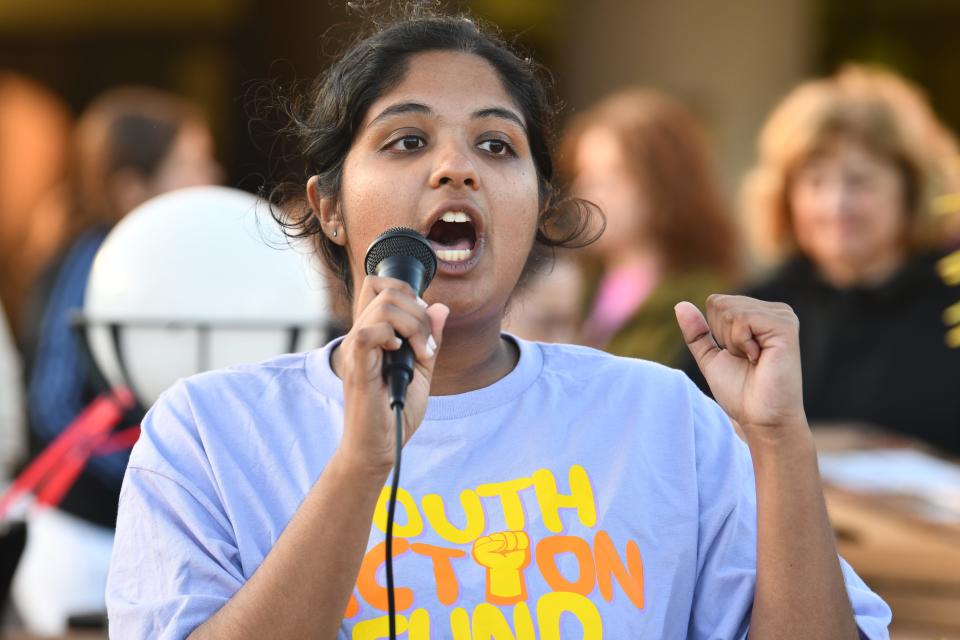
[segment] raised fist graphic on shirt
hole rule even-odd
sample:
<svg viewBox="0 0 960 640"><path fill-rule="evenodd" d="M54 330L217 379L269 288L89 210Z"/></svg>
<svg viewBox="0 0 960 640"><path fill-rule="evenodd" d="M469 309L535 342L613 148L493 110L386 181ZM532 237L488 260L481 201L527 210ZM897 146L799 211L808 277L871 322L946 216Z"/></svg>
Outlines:
<svg viewBox="0 0 960 640"><path fill-rule="evenodd" d="M479 538L474 542L472 556L477 563L486 568L486 598L489 603L501 605L511 605L526 599L526 589L523 571L530 563L530 544L528 535L522 531L506 531L493 533Z"/></svg>

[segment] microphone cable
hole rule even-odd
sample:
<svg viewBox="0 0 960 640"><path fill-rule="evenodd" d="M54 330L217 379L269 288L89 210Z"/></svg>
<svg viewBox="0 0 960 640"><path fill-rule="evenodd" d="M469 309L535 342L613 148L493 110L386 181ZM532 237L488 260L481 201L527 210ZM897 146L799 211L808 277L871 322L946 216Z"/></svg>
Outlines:
<svg viewBox="0 0 960 640"><path fill-rule="evenodd" d="M365 272L369 275L394 278L406 283L414 291L421 295L434 277L437 267L436 255L429 241L415 229L396 227L387 230L375 239L368 249L365 258ZM399 483L403 437L403 415L404 399L407 387L414 377L415 356L408 342L402 340L399 351L385 351L383 357L383 375L389 391L390 406L395 412L396 445L392 484L389 500L385 541L389 629L389 640L396 640L396 610L393 569L393 529Z"/></svg>
<svg viewBox="0 0 960 640"><path fill-rule="evenodd" d="M396 610L393 569L393 529L398 491L401 462L401 455L403 440L403 403L397 402L392 405L395 413L395 461L389 498L385 541L387 593L388 601L389 636L390 640L396 640Z"/></svg>

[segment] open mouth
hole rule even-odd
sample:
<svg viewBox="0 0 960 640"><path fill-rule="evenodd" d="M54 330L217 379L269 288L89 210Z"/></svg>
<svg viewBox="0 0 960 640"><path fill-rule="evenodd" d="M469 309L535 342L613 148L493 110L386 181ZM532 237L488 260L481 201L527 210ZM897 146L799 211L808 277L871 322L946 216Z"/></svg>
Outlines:
<svg viewBox="0 0 960 640"><path fill-rule="evenodd" d="M461 211L447 211L432 225L427 237L440 261L453 263L464 262L470 259L476 246L477 240L476 228L466 213Z"/></svg>

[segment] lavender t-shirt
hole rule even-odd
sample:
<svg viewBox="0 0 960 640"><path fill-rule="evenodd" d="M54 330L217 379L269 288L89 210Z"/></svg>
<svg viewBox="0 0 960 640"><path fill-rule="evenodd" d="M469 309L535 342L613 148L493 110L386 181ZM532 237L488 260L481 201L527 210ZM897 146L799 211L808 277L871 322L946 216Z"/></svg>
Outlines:
<svg viewBox="0 0 960 640"><path fill-rule="evenodd" d="M648 362L613 357L591 349L516 341L522 354L513 372L486 388L455 396L431 397L423 424L404 449L394 554L400 638L419 640L430 638L542 640L656 638L730 639L747 637L756 573L756 505L751 457L724 414L679 372ZM146 417L125 478L107 593L111 638L183 638L225 604L258 568L337 448L343 425L343 386L329 365L333 342L323 349L187 378L166 392ZM382 638L387 636L383 538L386 518L385 493L374 515L366 554L338 638ZM888 638L889 608L842 562L845 581L862 634L873 639Z"/></svg>

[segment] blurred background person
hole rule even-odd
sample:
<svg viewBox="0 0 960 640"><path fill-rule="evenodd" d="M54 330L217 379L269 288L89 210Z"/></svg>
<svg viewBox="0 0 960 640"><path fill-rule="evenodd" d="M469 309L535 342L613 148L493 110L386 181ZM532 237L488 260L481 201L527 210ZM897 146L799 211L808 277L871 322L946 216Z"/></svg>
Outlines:
<svg viewBox="0 0 960 640"><path fill-rule="evenodd" d="M26 452L26 428L24 412L24 394L20 356L15 347L13 338L0 304L0 487L5 487L15 474Z"/></svg>
<svg viewBox="0 0 960 640"><path fill-rule="evenodd" d="M956 250L960 250L960 155L956 155L948 162L946 174L948 181L948 185L943 194L938 196L934 202L933 208L935 215L942 217L943 230L945 235L946 245Z"/></svg>
<svg viewBox="0 0 960 640"><path fill-rule="evenodd" d="M8 324L15 337L20 338L19 322L23 314L29 290L43 266L50 260L62 241L64 233L65 213L61 207L51 206L51 195L66 177L72 116L63 100L42 85L20 74L0 71L0 302L6 311Z"/></svg>
<svg viewBox="0 0 960 640"><path fill-rule="evenodd" d="M65 215L61 208L50 206L56 187L62 183L66 174L72 117L65 102L50 89L26 75L0 70L0 486L6 487L19 471L27 453L27 432L22 358L17 346L19 342L19 319L24 311L29 290L42 267L53 255L62 239ZM5 610L12 577L24 547L24 527L23 522L0 522L0 606Z"/></svg>
<svg viewBox="0 0 960 640"><path fill-rule="evenodd" d="M583 292L583 276L579 266L570 255L564 253L556 256L552 264L542 272L535 274L516 291L510 302L503 324L503 330L527 340L553 343L572 343L576 341L581 312Z"/></svg>
<svg viewBox="0 0 960 640"><path fill-rule="evenodd" d="M24 412L24 395L20 355L16 348L0 303L0 490L5 490L18 471L26 451L26 428ZM13 575L24 547L24 524L20 522L0 522L0 615L7 610L9 590Z"/></svg>
<svg viewBox="0 0 960 640"><path fill-rule="evenodd" d="M675 322L673 305L686 299L702 307L707 294L726 291L734 285L738 273L736 229L726 207L712 163L705 131L687 108L674 98L654 90L627 89L609 96L572 119L563 140L561 159L575 195L597 204L606 216L606 229L599 241L584 249L587 308L580 341L618 355L642 358L675 365L686 350Z"/></svg>
<svg viewBox="0 0 960 640"><path fill-rule="evenodd" d="M38 281L24 326L38 330L26 337L28 416L35 451L50 443L102 389L70 320L72 311L82 308L86 284L94 257L110 228L132 209L155 195L183 187L221 182L222 172L213 155L212 135L198 110L181 98L155 89L131 86L109 90L95 99L80 117L75 131L69 188L67 244ZM66 627L68 616L103 611L103 593L113 536L119 492L128 456L126 450L92 458L58 509L48 509L31 516L27 546L12 587L13 600L28 629L40 633L61 633Z"/></svg>
<svg viewBox="0 0 960 640"><path fill-rule="evenodd" d="M919 90L902 78L881 69L850 64L829 78L805 82L788 94L769 117L759 136L759 160L744 182L744 204L758 250L781 263L770 278L746 291L746 295L789 304L800 318L805 408L810 422L868 422L933 444L957 455L960 451L960 351L945 344L944 310L960 298L960 288L945 285L935 267L949 241L940 226L946 219L930 211L935 198L949 189L949 168L958 153L954 137L938 120ZM703 385L692 364L685 368Z"/></svg>

